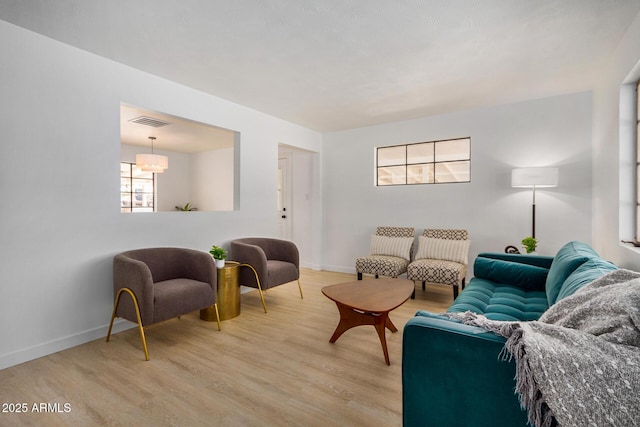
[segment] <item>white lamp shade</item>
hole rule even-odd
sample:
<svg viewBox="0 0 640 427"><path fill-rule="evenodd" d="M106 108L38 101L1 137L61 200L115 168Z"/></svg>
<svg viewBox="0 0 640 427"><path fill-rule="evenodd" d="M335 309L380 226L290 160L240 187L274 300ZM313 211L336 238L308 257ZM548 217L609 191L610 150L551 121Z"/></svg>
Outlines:
<svg viewBox="0 0 640 427"><path fill-rule="evenodd" d="M140 167L142 170L147 172L162 173L168 168L168 158L167 156L152 154L136 154L136 166Z"/></svg>
<svg viewBox="0 0 640 427"><path fill-rule="evenodd" d="M542 167L534 167L530 168L517 168L512 170L511 185L513 187L533 187L537 188L548 187L556 187L558 184L558 168Z"/></svg>

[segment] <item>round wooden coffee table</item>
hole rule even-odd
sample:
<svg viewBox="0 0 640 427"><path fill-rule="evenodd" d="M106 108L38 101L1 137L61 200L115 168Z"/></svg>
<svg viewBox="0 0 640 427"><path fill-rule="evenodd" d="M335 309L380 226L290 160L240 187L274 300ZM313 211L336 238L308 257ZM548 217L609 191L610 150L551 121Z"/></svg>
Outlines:
<svg viewBox="0 0 640 427"><path fill-rule="evenodd" d="M389 312L400 306L412 295L415 286L412 281L404 279L381 278L343 283L327 286L321 289L323 294L335 302L340 314L340 321L329 341L333 343L346 331L356 326L365 325L373 325L378 333L387 365L390 365L385 333L385 327L394 332L398 331L389 318Z"/></svg>

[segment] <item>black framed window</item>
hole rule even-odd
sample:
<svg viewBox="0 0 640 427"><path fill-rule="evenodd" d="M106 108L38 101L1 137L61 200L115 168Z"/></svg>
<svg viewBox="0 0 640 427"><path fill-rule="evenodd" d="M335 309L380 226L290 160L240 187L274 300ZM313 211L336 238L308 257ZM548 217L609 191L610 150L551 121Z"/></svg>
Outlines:
<svg viewBox="0 0 640 427"><path fill-rule="evenodd" d="M145 172L134 164L126 162L120 162L120 169L121 191L121 212L155 212L155 175L151 172Z"/></svg>
<svg viewBox="0 0 640 427"><path fill-rule="evenodd" d="M470 137L381 147L376 147L376 186L454 183L470 182Z"/></svg>

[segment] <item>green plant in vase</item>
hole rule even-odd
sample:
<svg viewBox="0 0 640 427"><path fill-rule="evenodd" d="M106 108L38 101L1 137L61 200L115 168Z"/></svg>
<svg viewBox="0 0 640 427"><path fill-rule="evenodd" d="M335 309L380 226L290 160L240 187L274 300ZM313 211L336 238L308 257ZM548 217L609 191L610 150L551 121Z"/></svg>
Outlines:
<svg viewBox="0 0 640 427"><path fill-rule="evenodd" d="M527 254L531 254L531 253L535 252L538 243L536 238L529 236L524 238L521 242L525 249Z"/></svg>
<svg viewBox="0 0 640 427"><path fill-rule="evenodd" d="M197 209L189 203L187 203L183 206L175 206L176 210L183 211L196 211Z"/></svg>
<svg viewBox="0 0 640 427"><path fill-rule="evenodd" d="M213 245L210 250L209 252L212 256L214 259L216 263L216 267L220 268L224 267L226 256L227 258L227 253L225 249L221 247L214 245Z"/></svg>

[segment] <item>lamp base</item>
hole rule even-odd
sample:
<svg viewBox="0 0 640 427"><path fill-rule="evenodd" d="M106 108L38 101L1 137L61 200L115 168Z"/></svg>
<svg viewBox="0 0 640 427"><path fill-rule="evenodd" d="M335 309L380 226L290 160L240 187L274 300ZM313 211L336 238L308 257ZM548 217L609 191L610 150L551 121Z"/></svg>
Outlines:
<svg viewBox="0 0 640 427"><path fill-rule="evenodd" d="M505 247L505 253L512 254L520 254L520 251L515 246L511 245Z"/></svg>

